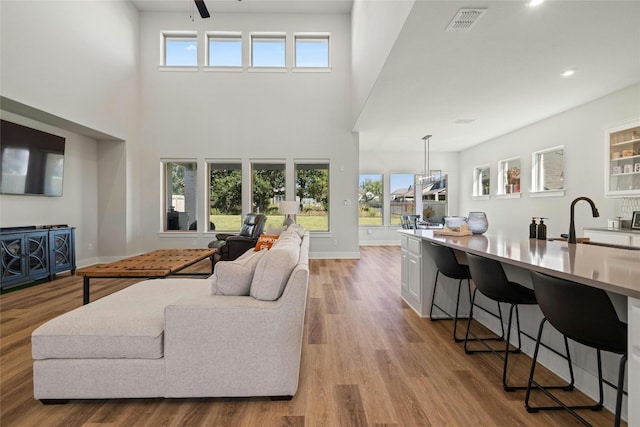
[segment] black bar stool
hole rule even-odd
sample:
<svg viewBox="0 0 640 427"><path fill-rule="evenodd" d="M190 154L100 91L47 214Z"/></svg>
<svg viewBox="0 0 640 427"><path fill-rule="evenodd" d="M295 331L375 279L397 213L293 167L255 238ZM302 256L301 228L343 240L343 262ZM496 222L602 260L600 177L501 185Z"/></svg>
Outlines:
<svg viewBox="0 0 640 427"><path fill-rule="evenodd" d="M545 317L540 323L525 400L525 406L528 412L536 412L540 410L551 410L566 409L584 424L589 425L574 409L582 409L601 410L603 406L603 382L601 362L601 350L622 355L619 369L614 426L619 426L624 382L625 365L627 357L627 325L619 319L614 307L605 291L532 271L531 274L538 303ZM547 321L566 337L584 345L596 349L599 385L599 402L595 405L582 405L570 406L566 405L533 379L537 357L544 325ZM529 402L532 387L542 391L560 406L532 407ZM568 357L569 365L572 371L570 358ZM566 350L569 355L568 345Z"/></svg>
<svg viewBox="0 0 640 427"><path fill-rule="evenodd" d="M428 253L435 262L437 270L433 288L432 300L430 308L430 317L431 321L445 320L433 317L433 309L436 308L446 315L450 319L454 319L453 337L455 342L462 342L465 338L458 338L456 333L457 329L457 321L460 319L467 319L467 317L458 317L461 288L463 281L467 279L467 285L470 301L471 299L471 290L470 283L471 275L468 266L459 263L453 250L448 247L429 242L429 244L425 246ZM459 281L457 295L455 313L453 316L439 305L435 303L435 299L438 282L438 278L440 274ZM502 321L502 315L498 304L499 317ZM504 339L504 329L503 332L501 339ZM494 315L496 314L486 311L490 314ZM478 308L484 309L478 306Z"/></svg>
<svg viewBox="0 0 640 427"><path fill-rule="evenodd" d="M507 384L508 353L519 353L521 348L521 338L518 305L533 305L537 304L534 291L517 283L508 280L500 262L473 254L467 252L467 257L472 278L476 286L472 295L471 311L468 319L467 332L465 337L464 346L466 353L487 352L492 352L504 360L502 383L505 390L510 391L527 388L527 386L513 386ZM510 304L505 350L497 350L488 345L485 340L480 338L470 330L476 294L478 290L485 296L500 303ZM509 350L512 320L514 309L516 314L516 321L518 336L518 348L513 350ZM488 350L469 350L467 346L470 334L485 346Z"/></svg>

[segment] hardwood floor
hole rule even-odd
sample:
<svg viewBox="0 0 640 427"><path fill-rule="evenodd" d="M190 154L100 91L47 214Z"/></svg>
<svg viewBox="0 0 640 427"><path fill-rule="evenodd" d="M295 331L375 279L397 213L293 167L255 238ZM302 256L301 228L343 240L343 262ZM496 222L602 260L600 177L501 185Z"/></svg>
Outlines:
<svg viewBox="0 0 640 427"><path fill-rule="evenodd" d="M400 253L398 247L361 247L361 260L312 260L299 390L292 401L272 401L260 398L232 399L131 399L72 401L65 405L45 406L33 399L30 334L40 324L82 304L82 278L67 275L48 283L0 295L0 377L1 381L0 426L341 426L515 426L559 426L580 425L575 419L562 411L528 414L523 405L524 391L508 393L501 388L502 362L494 354L468 355L451 339L452 321L433 322L418 317L400 298ZM92 280L92 300L137 282L128 280ZM525 382L531 358L518 354L510 359L512 381ZM613 425L611 412L581 411L582 415L597 427ZM582 402L590 401L576 391L571 396ZM210 265L206 262L194 267L206 270Z"/></svg>

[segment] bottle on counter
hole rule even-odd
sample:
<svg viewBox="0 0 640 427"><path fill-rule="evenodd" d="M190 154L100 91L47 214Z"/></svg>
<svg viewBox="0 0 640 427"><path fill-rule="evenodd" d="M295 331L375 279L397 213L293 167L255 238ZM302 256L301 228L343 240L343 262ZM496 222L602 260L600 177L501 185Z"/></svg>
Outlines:
<svg viewBox="0 0 640 427"><path fill-rule="evenodd" d="M531 238L535 239L537 236L537 231L536 217L532 217L532 221L529 227L529 238Z"/></svg>
<svg viewBox="0 0 640 427"><path fill-rule="evenodd" d="M537 239L542 240L546 240L546 230L547 228L543 220L549 218L544 218L540 217L540 222L537 227Z"/></svg>

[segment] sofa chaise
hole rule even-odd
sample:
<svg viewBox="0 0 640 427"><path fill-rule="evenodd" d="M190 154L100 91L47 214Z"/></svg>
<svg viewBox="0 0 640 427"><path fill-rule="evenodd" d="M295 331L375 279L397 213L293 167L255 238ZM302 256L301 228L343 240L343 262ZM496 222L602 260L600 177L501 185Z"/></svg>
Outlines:
<svg viewBox="0 0 640 427"><path fill-rule="evenodd" d="M214 273L209 279L172 278L143 281L48 321L32 333L34 397L45 403L61 403L70 399L224 397L262 396L291 398L297 392L309 271L308 266L309 232L298 226L290 226L269 250L255 251L251 249L236 260L217 263Z"/></svg>

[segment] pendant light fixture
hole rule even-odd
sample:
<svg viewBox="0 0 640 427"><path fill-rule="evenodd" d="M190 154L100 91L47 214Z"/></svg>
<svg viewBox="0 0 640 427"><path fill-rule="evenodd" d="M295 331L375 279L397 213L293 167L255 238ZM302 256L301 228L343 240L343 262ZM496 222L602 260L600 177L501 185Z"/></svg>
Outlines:
<svg viewBox="0 0 640 427"><path fill-rule="evenodd" d="M442 173L441 170L430 170L430 146L429 141L432 135L427 135L422 138L424 142L424 170L423 175L418 179L423 188L431 186L437 182L441 180Z"/></svg>

